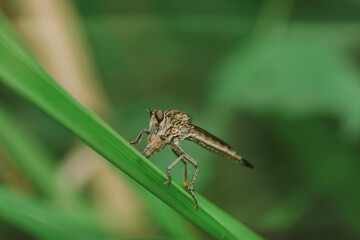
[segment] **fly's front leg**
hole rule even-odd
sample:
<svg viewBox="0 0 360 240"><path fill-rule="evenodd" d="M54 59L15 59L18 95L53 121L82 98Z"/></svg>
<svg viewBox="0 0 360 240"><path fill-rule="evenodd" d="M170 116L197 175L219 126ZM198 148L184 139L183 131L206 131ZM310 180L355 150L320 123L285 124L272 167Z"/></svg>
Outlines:
<svg viewBox="0 0 360 240"><path fill-rule="evenodd" d="M139 134L135 140L130 142L132 144L137 144L141 138L144 133L148 134L148 136L151 132L151 131L147 129L143 129Z"/></svg>
<svg viewBox="0 0 360 240"><path fill-rule="evenodd" d="M198 208L198 202L193 191L193 187L199 170L197 162L189 156L187 155L185 155L185 157L195 168L195 172L193 176L190 184L188 190L189 188L189 192L194 200L196 205L195 206L196 211Z"/></svg>
<svg viewBox="0 0 360 240"><path fill-rule="evenodd" d="M167 172L168 177L168 181L163 184L167 185L169 187L171 183L171 171L174 166L184 157L184 154L181 155L168 167Z"/></svg>

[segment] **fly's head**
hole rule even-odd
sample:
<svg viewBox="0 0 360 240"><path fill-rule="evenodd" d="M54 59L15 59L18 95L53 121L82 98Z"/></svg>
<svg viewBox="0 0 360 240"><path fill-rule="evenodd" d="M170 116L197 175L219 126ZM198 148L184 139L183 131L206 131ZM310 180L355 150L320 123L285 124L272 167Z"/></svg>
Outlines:
<svg viewBox="0 0 360 240"><path fill-rule="evenodd" d="M165 139L161 136L153 132L149 135L147 147L143 150L142 154L147 158L151 157L155 152L159 152L160 151L164 148L167 143L166 139Z"/></svg>
<svg viewBox="0 0 360 240"><path fill-rule="evenodd" d="M159 129L160 123L163 121L164 117L164 113L161 109L149 110L148 108L147 112L148 111L150 115L149 130L151 130L153 126L155 128L155 132L157 132Z"/></svg>

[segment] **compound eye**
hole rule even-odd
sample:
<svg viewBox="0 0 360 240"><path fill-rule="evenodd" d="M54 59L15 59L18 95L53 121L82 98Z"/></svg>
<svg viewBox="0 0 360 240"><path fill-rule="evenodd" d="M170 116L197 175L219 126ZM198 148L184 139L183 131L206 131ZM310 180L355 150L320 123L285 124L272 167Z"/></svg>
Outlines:
<svg viewBox="0 0 360 240"><path fill-rule="evenodd" d="M161 122L163 120L164 116L163 111L161 109L157 109L155 112L155 117L158 122Z"/></svg>

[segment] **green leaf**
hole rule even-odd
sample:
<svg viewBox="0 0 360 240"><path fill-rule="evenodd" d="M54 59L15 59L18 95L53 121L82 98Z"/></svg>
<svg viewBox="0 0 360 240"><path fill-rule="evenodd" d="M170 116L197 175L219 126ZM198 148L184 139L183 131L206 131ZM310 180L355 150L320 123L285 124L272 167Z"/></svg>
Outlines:
<svg viewBox="0 0 360 240"><path fill-rule="evenodd" d="M2 81L21 95L29 100L71 131L101 155L179 213L210 235L217 239L261 239L256 234L247 229L227 215L214 207L206 200L199 196L199 210L194 211L194 203L187 191L174 181L169 189L163 184L167 179L164 173L155 167L151 162L146 159L125 140L121 137L104 122L75 100L67 93L27 54L22 50L3 17L0 21L0 76Z"/></svg>

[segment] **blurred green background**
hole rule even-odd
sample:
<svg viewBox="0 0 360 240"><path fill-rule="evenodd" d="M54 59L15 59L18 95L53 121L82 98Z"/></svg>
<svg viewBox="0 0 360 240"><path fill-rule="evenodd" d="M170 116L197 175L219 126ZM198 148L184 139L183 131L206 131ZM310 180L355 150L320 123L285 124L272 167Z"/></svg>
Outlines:
<svg viewBox="0 0 360 240"><path fill-rule="evenodd" d="M187 142L183 144L183 149L199 163L200 172L194 189L266 239L360 239L360 2L356 0L304 1L280 0L268 1L185 1L135 0L71 1L9 0L0 2L1 9L14 25L32 53L64 88L108 122L121 135L130 141L148 124L147 108L177 109L186 112L193 118L193 122L223 139L256 167L252 171ZM178 217L172 212L161 214L146 199L144 193L110 167L84 146L69 132L43 113L0 83L0 101L25 133L34 137L54 160L54 168L59 178L68 179L89 205L108 219L115 219L110 230L128 237L171 238L171 230L166 231L159 218ZM0 179L4 184L40 197L39 185L30 181L19 163L12 161L3 137L0 143ZM5 220L0 220L0 239L34 239L31 235ZM150 158L163 172L176 157L168 148ZM177 230L191 233L183 238L209 238L180 218L184 226ZM182 181L183 167L178 165L173 171L176 180ZM145 139L136 147L140 150L146 146Z"/></svg>

